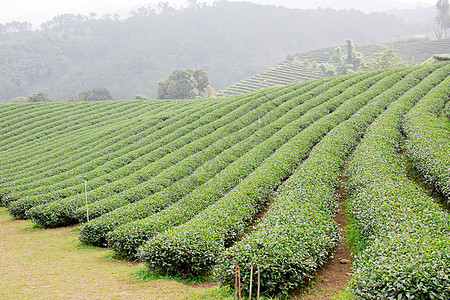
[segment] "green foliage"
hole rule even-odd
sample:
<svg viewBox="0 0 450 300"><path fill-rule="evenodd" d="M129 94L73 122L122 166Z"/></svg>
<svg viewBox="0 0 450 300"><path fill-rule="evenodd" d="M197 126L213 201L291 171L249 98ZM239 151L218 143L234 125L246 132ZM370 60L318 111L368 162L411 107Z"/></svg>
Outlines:
<svg viewBox="0 0 450 300"><path fill-rule="evenodd" d="M356 256L353 267L352 291L359 299L384 299L414 298L423 299L446 299L450 296L448 269L450 262L449 252L450 244L447 237L450 232L447 212L423 191L408 179L398 151L401 135L399 129L404 116L423 96L432 98L443 92L442 87L449 85L443 81L448 77L449 65L440 64L423 68L409 76L411 81L410 90L388 107L370 127L351 158L347 171L349 176L348 189L351 197L350 210L367 242L367 248Z"/></svg>
<svg viewBox="0 0 450 300"><path fill-rule="evenodd" d="M389 47L383 46L383 51L375 54L375 59L363 65L361 69L368 70L377 70L389 68L404 67L406 66L406 63L402 61L400 57L398 56L399 50L393 47Z"/></svg>
<svg viewBox="0 0 450 300"><path fill-rule="evenodd" d="M200 98L205 96L204 92L209 85L209 79L208 75L204 70L200 69L180 69L172 72L168 79L159 81L158 92L158 99L189 99Z"/></svg>
<svg viewBox="0 0 450 300"><path fill-rule="evenodd" d="M49 98L48 94L45 93L41 91L34 94L28 98L28 102L51 102L53 101Z"/></svg>
<svg viewBox="0 0 450 300"><path fill-rule="evenodd" d="M210 77L212 86L219 90L277 62L288 53L303 52L333 44L337 45L349 35L361 43L365 44L391 40L393 36L402 36L410 33L411 29L396 18L385 14L367 15L357 11L313 10L290 10L286 8L224 1L216 1L214 5L175 11L163 3L157 12L147 9L136 12L127 19L119 22L112 18L99 18L76 15L60 15L42 25L42 30L0 34L0 52L3 58L0 67L0 98L4 102L19 95L28 95L29 91L45 90L52 99L64 100L75 94L96 87L106 87L115 99L132 99L138 91L153 99L157 97L158 80L170 74L173 70L190 66L198 66L207 71Z"/></svg>
<svg viewBox="0 0 450 300"><path fill-rule="evenodd" d="M440 85L441 91L434 90L434 97L425 97L408 113L403 124L403 130L406 137L405 148L405 152L408 158L423 177L426 183L433 187L446 198L447 204L450 204L450 130L446 123L442 122L438 118L449 99L448 88L450 80L446 80L447 84Z"/></svg>
<svg viewBox="0 0 450 300"><path fill-rule="evenodd" d="M339 232L333 220L340 172L348 156L358 144L348 167L349 209L354 221L352 230L358 230L359 247L356 258L352 288L356 298L385 298L411 295L424 298L448 298L449 236L448 213L407 177L399 152L402 127L410 144L415 134L437 130L428 121L444 121L439 115L448 99L449 63L352 74L268 89L222 99L100 101L76 103L30 103L0 106L0 202L16 217L30 217L41 225L50 227L85 222L88 209L91 220L80 227L80 240L85 244L111 247L119 257L140 258L155 272L197 279L210 274L214 266L223 284L233 287L232 269L236 260L240 264L244 281L249 282L249 263L252 259L262 267L264 291L287 293L309 279L323 263L338 240ZM449 146L445 144L444 150L433 148L432 152L445 156ZM87 178L88 208L84 191L84 178ZM258 215L269 204L269 209L260 220ZM422 142L435 147L434 142L421 137ZM439 134L434 131L435 140L444 145ZM419 141L413 144L419 149L424 146ZM437 168L432 161L426 170Z"/></svg>
<svg viewBox="0 0 450 300"><path fill-rule="evenodd" d="M148 100L150 99L145 96L145 95L138 93L140 94L136 94L134 98L134 100Z"/></svg>
<svg viewBox="0 0 450 300"><path fill-rule="evenodd" d="M331 58L331 63L320 64L322 65L318 66L325 76L340 75L352 73L358 71L363 62L362 54L356 51L354 44L352 39L346 39L345 54L344 56L342 49L338 46L334 51L333 55Z"/></svg>
<svg viewBox="0 0 450 300"><path fill-rule="evenodd" d="M23 103L30 102L28 98L21 96L19 96L9 100L8 103Z"/></svg>
<svg viewBox="0 0 450 300"><path fill-rule="evenodd" d="M450 100L445 107L444 111L445 115L449 120L450 118Z"/></svg>
<svg viewBox="0 0 450 300"><path fill-rule="evenodd" d="M78 102L95 101L114 100L112 96L109 91L105 88L96 88L83 92L79 93L81 94L71 96L67 101L68 102Z"/></svg>
<svg viewBox="0 0 450 300"><path fill-rule="evenodd" d="M433 56L436 60L441 61L449 61L450 59L450 54L437 54Z"/></svg>

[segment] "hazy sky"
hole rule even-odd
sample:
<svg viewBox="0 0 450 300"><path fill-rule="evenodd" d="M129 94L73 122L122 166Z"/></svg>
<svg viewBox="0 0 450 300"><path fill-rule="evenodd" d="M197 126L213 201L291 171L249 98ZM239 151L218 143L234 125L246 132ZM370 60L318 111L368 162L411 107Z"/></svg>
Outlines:
<svg viewBox="0 0 450 300"><path fill-rule="evenodd" d="M149 7L152 3L165 2L169 2L172 6L179 7L186 4L186 0L81 0L1 0L0 5L0 23L6 23L14 20L21 21L28 21L32 23L34 27L39 27L39 25L45 21L50 20L55 16L64 13L68 13L88 15L90 12L94 12L101 16L107 13L123 12L122 17L127 17L126 13L139 6ZM375 10L379 7L394 8L402 7L407 8L406 4L411 5L421 2L421 6L428 5L434 5L437 0L363 0L294 0L246 0L254 3L281 5L293 8L313 8L319 4L326 7L341 8L354 8L369 11ZM199 0L199 2L205 2L210 3L214 0Z"/></svg>

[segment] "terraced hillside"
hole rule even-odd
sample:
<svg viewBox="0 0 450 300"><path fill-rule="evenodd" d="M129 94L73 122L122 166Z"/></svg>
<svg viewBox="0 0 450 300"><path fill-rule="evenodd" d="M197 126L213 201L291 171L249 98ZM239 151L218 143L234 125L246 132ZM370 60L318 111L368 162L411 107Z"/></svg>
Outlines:
<svg viewBox="0 0 450 300"><path fill-rule="evenodd" d="M280 85L285 85L314 79L323 78L323 73L318 69L318 64L330 62L330 57L332 57L335 47L330 47L307 52L305 53L299 53L294 55L294 60L287 60L258 74L240 81L220 91L218 95L225 96L230 96L253 91L264 88ZM445 39L441 40L437 40L417 42L408 42L396 44L391 45L399 50L399 56L411 66L424 62L435 54L450 53L450 39ZM375 53L380 53L383 49L382 45L358 45L355 49L362 53L365 60L369 61L375 58Z"/></svg>
<svg viewBox="0 0 450 300"><path fill-rule="evenodd" d="M404 150L408 156L419 152L418 159L411 159L417 167L431 172L441 166L421 162L420 150L428 145L417 142L414 134L425 129L409 125L419 118L439 118L445 125L447 121L443 109L450 96L450 62L430 65L332 77L261 90L228 98L187 100L20 104L0 105L0 201L14 217L27 218L44 227L56 227L81 223L80 240L85 244L109 247L125 258L142 260L153 271L184 276L206 274L212 270L223 283L234 287L234 267L238 261L245 290L248 286L251 260L261 268L262 292L270 294L287 293L311 279L340 240L341 234L333 218L337 205L337 189L345 184L350 198L348 207L366 247L355 256L352 290L360 298L385 298L411 294L424 298L447 299L450 295L450 215L447 209L410 180L403 164L403 138L409 140ZM437 170L438 178L430 182L449 200L440 179L450 178L450 174ZM448 140L440 139L443 149L450 149ZM348 165L345 172L348 183L341 182L343 168ZM435 152L445 160L445 152Z"/></svg>

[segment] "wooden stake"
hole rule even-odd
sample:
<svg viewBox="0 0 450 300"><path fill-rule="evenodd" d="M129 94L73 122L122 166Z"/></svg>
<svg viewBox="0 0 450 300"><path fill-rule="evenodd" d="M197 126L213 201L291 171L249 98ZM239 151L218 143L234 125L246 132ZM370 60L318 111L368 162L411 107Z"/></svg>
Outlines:
<svg viewBox="0 0 450 300"><path fill-rule="evenodd" d="M239 300L241 300L241 280L240 269L238 266L238 286Z"/></svg>
<svg viewBox="0 0 450 300"><path fill-rule="evenodd" d="M86 177L84 178L85 184L85 188L86 202L87 218L87 222L89 222L89 210L88 205L87 190L87 182Z"/></svg>
<svg viewBox="0 0 450 300"><path fill-rule="evenodd" d="M253 269L253 261L252 259L251 264L250 277L249 292L249 300L251 300L252 296L252 285Z"/></svg>
<svg viewBox="0 0 450 300"><path fill-rule="evenodd" d="M258 275L258 279L257 294L257 300L261 299L260 298L260 268L258 264L257 269Z"/></svg>
<svg viewBox="0 0 450 300"><path fill-rule="evenodd" d="M235 269L235 300L239 299L238 298L238 264L236 260Z"/></svg>

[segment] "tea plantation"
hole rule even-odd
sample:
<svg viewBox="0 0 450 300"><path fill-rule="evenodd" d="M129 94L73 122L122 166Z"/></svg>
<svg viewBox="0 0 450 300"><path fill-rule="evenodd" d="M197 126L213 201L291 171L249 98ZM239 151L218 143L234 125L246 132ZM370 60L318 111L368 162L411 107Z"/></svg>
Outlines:
<svg viewBox="0 0 450 300"><path fill-rule="evenodd" d="M80 240L87 245L108 246L123 258L140 260L154 271L170 275L191 276L213 274L224 284L234 288L235 264L240 264L242 281L249 282L251 260L261 269L261 290L268 295L287 294L311 279L340 241L342 234L333 218L338 204L337 189L343 185L348 195L347 212L352 219L364 245L354 256L351 291L359 299L450 299L450 131L450 62L441 62L427 65L331 77L265 89L226 98L183 100L113 101L70 103L0 104L0 202L13 217L30 219L41 227L58 227L81 223ZM410 162L421 179L441 197L431 197L407 172L406 161Z"/></svg>

